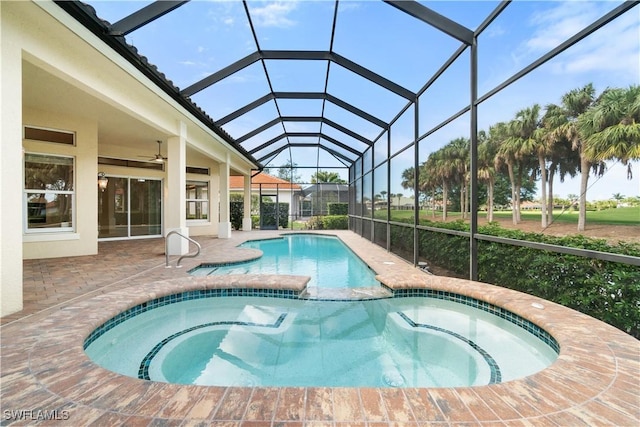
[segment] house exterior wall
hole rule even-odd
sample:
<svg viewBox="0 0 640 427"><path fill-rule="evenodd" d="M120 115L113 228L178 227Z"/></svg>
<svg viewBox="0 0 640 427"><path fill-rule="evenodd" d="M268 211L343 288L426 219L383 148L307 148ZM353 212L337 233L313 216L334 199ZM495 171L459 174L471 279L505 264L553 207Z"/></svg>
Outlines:
<svg viewBox="0 0 640 427"><path fill-rule="evenodd" d="M206 224L187 224L192 234L216 234L218 227L218 212L220 187L219 166L222 161L236 173L248 175L255 166L133 66L51 1L0 2L0 137L0 198L2 205L0 212L0 284L1 316L22 310L22 259L29 259L89 255L98 253L97 200L97 173L101 171L109 175L163 179L166 201L169 191L182 193L179 197L171 197L172 203L164 203L163 217L175 218L185 211L184 182L167 185L166 171L117 167L98 164L98 156L134 159L145 153L131 141L114 140L104 137L104 113L109 114L154 135L153 140L173 141L180 137L186 144L186 150L173 151L186 158L173 159L177 164L210 167L210 221ZM70 232L46 233L25 233L23 205L23 156L24 152L72 156L74 160L74 230ZM26 104L23 92L32 87L27 70L39 70L79 96L74 105L56 105L58 87L45 88L37 99L45 99L47 105ZM23 125L76 132L76 144L72 146L23 139ZM197 152L193 164L186 153ZM171 175L185 179L184 171Z"/></svg>
<svg viewBox="0 0 640 427"><path fill-rule="evenodd" d="M97 254L97 156L97 125L96 121L75 117L66 117L50 111L41 111L25 108L23 118L25 125L76 132L76 146L38 141L23 140L23 147L26 153L53 154L71 156L75 158L74 173L75 207L74 232L30 233L26 233L25 225L21 223L21 228L25 234L22 236L23 246L23 259L32 259Z"/></svg>
<svg viewBox="0 0 640 427"><path fill-rule="evenodd" d="M191 220L187 220L187 224L190 236L199 236L204 235L213 236L217 236L218 232L219 222L218 207L220 200L219 194L220 190L219 169L219 164L211 159L195 151L187 154L187 165L194 167L209 168L210 172L208 176L204 175L187 173L187 181L194 181L209 182L209 218L207 221Z"/></svg>
<svg viewBox="0 0 640 427"><path fill-rule="evenodd" d="M21 206L22 192L17 178L22 176L22 154L21 139L22 109L21 90L22 84L21 51L19 39L19 23L12 12L6 6L6 2L0 2L0 112L0 183L0 200L2 204L0 211L0 315L5 315L21 310L23 306L22 283L22 230L21 226L22 210L16 207Z"/></svg>

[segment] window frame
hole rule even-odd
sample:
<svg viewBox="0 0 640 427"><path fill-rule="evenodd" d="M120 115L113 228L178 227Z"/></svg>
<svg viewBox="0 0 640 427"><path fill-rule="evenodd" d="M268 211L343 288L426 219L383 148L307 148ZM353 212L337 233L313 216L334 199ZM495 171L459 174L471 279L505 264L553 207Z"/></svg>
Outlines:
<svg viewBox="0 0 640 427"><path fill-rule="evenodd" d="M198 223L210 223L211 219L211 211L210 188L210 182L207 180L187 179L185 183L185 187L187 187L191 184L192 185L202 185L206 186L207 199L199 198L190 198L188 194L188 188L186 188L185 200L186 208L185 215L187 223L193 224ZM207 218L189 218L189 203L194 203L202 205L202 203L207 203L207 209L205 210L201 208L200 210L201 214L206 212Z"/></svg>
<svg viewBox="0 0 640 427"><path fill-rule="evenodd" d="M22 174L23 210L23 234L30 235L48 233L65 233L75 233L76 227L76 178L77 172L75 156L51 153L29 152L25 151L22 163ZM72 177L73 175L72 186L73 190L28 189L26 181L26 168L27 156L56 157L60 158L71 159ZM62 226L63 222L59 223L62 225L55 227L47 227L29 228L29 197L33 194L38 194L71 195L71 225L67 226Z"/></svg>

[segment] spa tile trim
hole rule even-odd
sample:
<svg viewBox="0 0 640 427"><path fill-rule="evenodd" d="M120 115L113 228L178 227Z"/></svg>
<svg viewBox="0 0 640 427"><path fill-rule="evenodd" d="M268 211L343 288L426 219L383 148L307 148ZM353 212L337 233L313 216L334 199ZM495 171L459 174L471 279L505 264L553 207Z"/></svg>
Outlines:
<svg viewBox="0 0 640 427"><path fill-rule="evenodd" d="M499 317L514 324L530 333L542 341L554 350L558 355L560 352L560 346L556 339L545 330L532 322L512 312L501 307L496 306L488 302L479 300L475 298L451 292L431 289L403 289L391 290L393 293L394 298L411 297L425 297L450 301L459 303L476 308Z"/></svg>
<svg viewBox="0 0 640 427"><path fill-rule="evenodd" d="M84 342L83 347L86 350L88 346L105 333L121 323L138 315L159 307L184 301L194 300L213 297L240 297L238 296L295 299L299 298L298 292L285 289L266 289L244 288L228 288L224 289L214 289L194 290L160 297L137 305L113 317L91 332Z"/></svg>

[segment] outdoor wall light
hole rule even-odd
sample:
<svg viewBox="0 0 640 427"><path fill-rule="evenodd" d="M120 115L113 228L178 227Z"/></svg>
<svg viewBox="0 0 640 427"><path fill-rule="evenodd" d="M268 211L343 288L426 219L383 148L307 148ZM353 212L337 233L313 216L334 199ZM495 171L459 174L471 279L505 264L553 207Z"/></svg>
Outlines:
<svg viewBox="0 0 640 427"><path fill-rule="evenodd" d="M104 192L107 187L108 183L108 179L105 174L104 172L99 172L98 175L98 187L100 188L101 192Z"/></svg>

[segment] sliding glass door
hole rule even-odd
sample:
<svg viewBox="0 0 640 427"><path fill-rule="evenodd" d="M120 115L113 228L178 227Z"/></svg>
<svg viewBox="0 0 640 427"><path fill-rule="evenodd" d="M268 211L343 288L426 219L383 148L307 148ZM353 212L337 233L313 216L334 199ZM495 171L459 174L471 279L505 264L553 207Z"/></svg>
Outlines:
<svg viewBox="0 0 640 427"><path fill-rule="evenodd" d="M147 236L162 236L162 184L161 180L115 177L107 177L108 181L106 188L98 193L98 237L102 239L111 238L123 238Z"/></svg>

